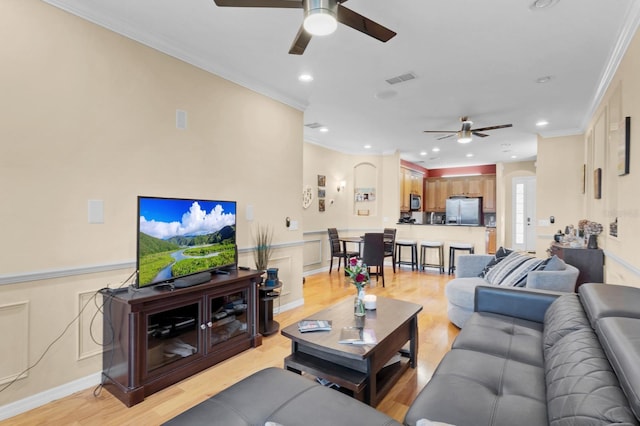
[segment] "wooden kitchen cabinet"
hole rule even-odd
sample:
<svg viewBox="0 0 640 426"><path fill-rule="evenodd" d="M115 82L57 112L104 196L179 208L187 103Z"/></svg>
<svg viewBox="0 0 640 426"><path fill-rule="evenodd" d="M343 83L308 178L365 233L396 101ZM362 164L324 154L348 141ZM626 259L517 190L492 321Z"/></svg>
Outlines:
<svg viewBox="0 0 640 426"><path fill-rule="evenodd" d="M454 196L483 197L483 211L489 213L496 213L496 180L495 175L482 175L480 176L474 176L454 178L427 178L425 184L425 211L445 211L447 198Z"/></svg>
<svg viewBox="0 0 640 426"><path fill-rule="evenodd" d="M409 199L411 194L416 194L423 197L424 175L421 173L401 166L400 171L400 195L401 199L400 204L400 208L401 212L406 212L410 211Z"/></svg>
<svg viewBox="0 0 640 426"><path fill-rule="evenodd" d="M495 176L491 175L492 176L485 176L483 182L483 188L482 192L483 200L483 208L484 212L492 213L496 213L496 180Z"/></svg>

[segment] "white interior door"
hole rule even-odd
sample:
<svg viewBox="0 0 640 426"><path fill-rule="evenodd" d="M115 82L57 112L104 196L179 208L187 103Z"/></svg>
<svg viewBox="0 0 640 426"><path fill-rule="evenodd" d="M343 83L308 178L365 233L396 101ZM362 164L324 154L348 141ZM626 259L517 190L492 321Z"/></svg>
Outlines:
<svg viewBox="0 0 640 426"><path fill-rule="evenodd" d="M533 175L528 177L518 177L513 179L512 194L512 209L513 213L512 230L512 248L516 250L529 251L535 251L536 241L536 219L535 215L536 209L535 203L536 197L536 179Z"/></svg>

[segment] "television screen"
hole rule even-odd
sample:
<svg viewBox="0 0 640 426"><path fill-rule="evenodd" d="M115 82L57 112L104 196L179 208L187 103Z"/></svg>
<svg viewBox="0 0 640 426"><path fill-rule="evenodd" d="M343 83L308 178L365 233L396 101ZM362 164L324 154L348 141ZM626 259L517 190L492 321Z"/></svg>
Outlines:
<svg viewBox="0 0 640 426"><path fill-rule="evenodd" d="M138 196L137 256L138 288L172 281L176 278L225 267L236 266L236 202L225 201L148 197Z"/></svg>

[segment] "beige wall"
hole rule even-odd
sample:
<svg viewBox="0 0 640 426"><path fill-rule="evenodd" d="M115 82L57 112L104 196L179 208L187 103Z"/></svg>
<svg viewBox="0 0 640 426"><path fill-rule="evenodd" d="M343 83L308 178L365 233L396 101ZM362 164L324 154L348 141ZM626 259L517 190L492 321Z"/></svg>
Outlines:
<svg viewBox="0 0 640 426"><path fill-rule="evenodd" d="M99 288L118 285L135 269L136 195L224 199L238 201L237 227L241 264L252 265L250 229L258 222L274 227L276 248L272 265L278 267L284 283L282 305L302 303L302 230L286 230L285 217L301 221L300 189L302 180L302 112L236 85L35 0L8 0L0 2L0 56L4 59L0 71L0 113L3 123L0 127L0 222L2 226L2 259L0 273L0 347L0 384L8 381L28 365L32 365ZM89 326L96 307L91 301L81 318L26 377L0 394L0 406L101 371L100 347L90 339ZM104 224L88 224L87 204L90 199L104 200ZM188 113L188 129L178 131L175 124L176 108ZM92 332L101 341L101 315L97 315ZM246 221L245 211L253 205L254 222Z"/></svg>
<svg viewBox="0 0 640 426"><path fill-rule="evenodd" d="M538 241L538 248L547 247L553 233L569 224L576 226L579 220L586 219L601 223L605 230L598 238L598 243L605 253L605 282L623 284L640 287L640 258L636 256L638 235L640 235L640 199L637 195L640 184L640 153L634 144L640 131L640 36L636 33L600 104L591 119L584 135L573 137L539 139L538 150L538 216L554 215L559 219L556 226L550 226L545 233L550 239ZM617 172L619 141L624 137L623 122L625 116L632 117L631 131L630 174L620 177ZM594 198L594 171L597 167L602 169L602 199ZM615 237L609 235L609 226L617 217L619 235ZM582 192L582 169L584 165L585 171L585 192Z"/></svg>
<svg viewBox="0 0 640 426"><path fill-rule="evenodd" d="M324 148L312 143L305 142L303 153L303 186L311 185L314 195L314 200L310 207L303 211L304 235L305 244L304 255L305 271L314 271L329 266L330 250L328 243L327 228L334 227L338 229L341 235L359 235L366 231L380 231L385 227L395 227L398 218L399 194L399 154L375 156L355 156ZM355 203L355 188L366 183L366 187L374 185L376 192L376 200L368 203ZM326 177L325 196L325 212L320 212L318 206L318 174ZM363 183L358 172L361 167L367 170L364 174L367 178ZM369 210L368 217L356 214L359 209ZM336 191L340 181L345 181L346 185L344 190Z"/></svg>
<svg viewBox="0 0 640 426"><path fill-rule="evenodd" d="M538 219L547 219L551 216L555 216L555 223L548 226L537 226L537 233L536 252L543 257L547 255L546 251L553 239L553 235L559 230L564 231L565 226L572 224L577 225L577 221L583 216L582 172L584 152L583 143L584 139L583 135L549 138L538 137L537 184L536 210Z"/></svg>
<svg viewBox="0 0 640 426"><path fill-rule="evenodd" d="M640 37L637 32L612 81L602 102L599 106L590 123L584 141L585 161L587 172L587 192L584 197L584 214L586 218L602 223L605 229L598 239L599 244L605 251L606 257L605 280L611 283L622 283L640 287L640 258L635 254L638 249L637 241L640 234L640 199L637 195L640 184L640 153L636 143L640 134ZM617 154L618 142L624 138L623 121L626 116L631 117L630 174L618 177L617 168L618 158ZM597 168L603 168L602 197L599 201L593 197L593 171ZM618 237L609 236L609 224L618 218Z"/></svg>

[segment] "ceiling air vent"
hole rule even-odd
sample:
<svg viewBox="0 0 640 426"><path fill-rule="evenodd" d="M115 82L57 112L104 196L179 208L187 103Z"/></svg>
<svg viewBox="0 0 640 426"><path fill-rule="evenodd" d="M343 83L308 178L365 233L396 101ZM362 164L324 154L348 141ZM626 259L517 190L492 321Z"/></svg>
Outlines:
<svg viewBox="0 0 640 426"><path fill-rule="evenodd" d="M311 123L305 124L305 127L312 128L310 129L315 129L319 128L324 127L322 124L315 122Z"/></svg>
<svg viewBox="0 0 640 426"><path fill-rule="evenodd" d="M385 80L388 84L393 85L408 81L416 78L416 75L412 73L407 73L388 79Z"/></svg>

